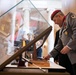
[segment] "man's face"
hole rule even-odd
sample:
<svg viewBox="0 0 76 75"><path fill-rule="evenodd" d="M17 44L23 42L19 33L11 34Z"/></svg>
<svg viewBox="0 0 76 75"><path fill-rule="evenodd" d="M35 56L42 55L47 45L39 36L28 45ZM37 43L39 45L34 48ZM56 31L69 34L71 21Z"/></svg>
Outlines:
<svg viewBox="0 0 76 75"><path fill-rule="evenodd" d="M57 14L59 15L55 15L53 18L54 23L58 25L60 26L58 27L62 27L62 20L61 15Z"/></svg>

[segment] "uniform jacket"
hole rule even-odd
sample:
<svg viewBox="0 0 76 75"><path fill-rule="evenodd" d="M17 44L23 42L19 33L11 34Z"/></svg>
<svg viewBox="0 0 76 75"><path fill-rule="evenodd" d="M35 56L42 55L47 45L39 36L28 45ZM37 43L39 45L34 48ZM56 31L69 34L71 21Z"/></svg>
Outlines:
<svg viewBox="0 0 76 75"><path fill-rule="evenodd" d="M66 17L66 23L65 21L66 26L64 26L64 22L61 29L60 30L58 43L50 53L54 58L55 58L55 57L59 52L60 54L60 50L66 45L72 49L67 53L67 54L72 64L75 64L76 62L76 15L72 13L68 13Z"/></svg>

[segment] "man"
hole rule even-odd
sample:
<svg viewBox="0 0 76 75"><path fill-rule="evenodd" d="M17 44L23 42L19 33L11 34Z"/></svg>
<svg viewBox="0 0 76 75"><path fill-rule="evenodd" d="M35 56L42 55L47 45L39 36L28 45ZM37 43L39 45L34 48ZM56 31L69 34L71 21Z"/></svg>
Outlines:
<svg viewBox="0 0 76 75"><path fill-rule="evenodd" d="M66 71L70 73L72 75L73 74L72 69L72 65L67 55L68 54L64 54L58 53L60 54L56 55L55 59L54 57L54 62L57 63L62 66L66 68ZM60 29L56 32L56 36L55 40L54 47L56 46L58 42ZM65 61L67 62L64 62Z"/></svg>
<svg viewBox="0 0 76 75"><path fill-rule="evenodd" d="M58 41L59 37L59 33L60 29L56 31L56 34L54 46L55 47ZM59 63L60 58L59 60L59 53L54 59L55 64L56 63L57 63L61 64ZM63 65L61 65L61 66L62 66Z"/></svg>
<svg viewBox="0 0 76 75"><path fill-rule="evenodd" d="M76 75L76 57L75 59L76 55L76 15L70 12L65 16L64 15L61 10L56 10L52 13L51 17L51 21L52 19L56 25L57 24L61 27L59 35L59 39L57 44L54 48L45 58L47 61L50 57L54 57L55 58L57 54L61 53L62 54L67 54L69 58L70 62L71 61L73 73L72 75ZM63 62L66 63L66 61Z"/></svg>

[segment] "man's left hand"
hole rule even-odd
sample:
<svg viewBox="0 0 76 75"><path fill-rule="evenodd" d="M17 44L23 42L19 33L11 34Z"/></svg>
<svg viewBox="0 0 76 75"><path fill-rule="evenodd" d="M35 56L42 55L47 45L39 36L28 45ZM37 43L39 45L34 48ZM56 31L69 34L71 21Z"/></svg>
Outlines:
<svg viewBox="0 0 76 75"><path fill-rule="evenodd" d="M67 54L70 50L68 46L64 46L64 48L59 52L62 54Z"/></svg>

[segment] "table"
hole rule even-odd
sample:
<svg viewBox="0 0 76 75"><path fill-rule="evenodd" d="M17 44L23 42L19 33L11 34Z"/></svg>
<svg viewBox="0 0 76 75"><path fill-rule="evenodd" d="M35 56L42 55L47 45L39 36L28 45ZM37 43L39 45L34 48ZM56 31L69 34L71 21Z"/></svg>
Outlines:
<svg viewBox="0 0 76 75"><path fill-rule="evenodd" d="M32 60L33 64L28 64L28 66L27 67L23 66L21 67L17 67L17 65L13 65L9 64L5 67L3 71L0 72L0 75L6 75L4 74L11 75L28 75L26 74L32 75L30 74L37 75L41 75L39 74L44 75L70 75L67 71L66 73L66 69L63 67L54 63L55 62L47 61L49 62L45 61L33 61Z"/></svg>

